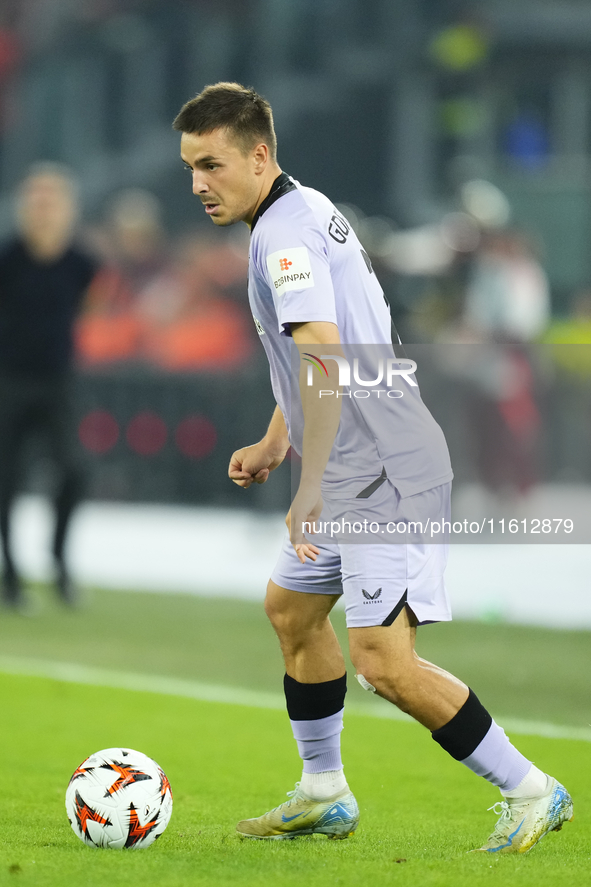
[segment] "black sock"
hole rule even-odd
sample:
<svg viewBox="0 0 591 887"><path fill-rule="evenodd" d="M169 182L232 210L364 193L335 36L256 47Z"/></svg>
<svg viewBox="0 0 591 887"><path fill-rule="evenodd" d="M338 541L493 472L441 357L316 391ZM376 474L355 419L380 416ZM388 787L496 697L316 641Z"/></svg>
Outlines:
<svg viewBox="0 0 591 887"><path fill-rule="evenodd" d="M314 720L328 717L343 709L346 692L346 674L335 680L311 684L301 683L286 674L284 678L284 688L288 713L291 720Z"/></svg>
<svg viewBox="0 0 591 887"><path fill-rule="evenodd" d="M437 742L456 760L463 761L471 755L482 741L490 729L492 722L492 717L480 702L474 692L470 688L468 698L464 704L450 721L442 727L432 732L432 738Z"/></svg>

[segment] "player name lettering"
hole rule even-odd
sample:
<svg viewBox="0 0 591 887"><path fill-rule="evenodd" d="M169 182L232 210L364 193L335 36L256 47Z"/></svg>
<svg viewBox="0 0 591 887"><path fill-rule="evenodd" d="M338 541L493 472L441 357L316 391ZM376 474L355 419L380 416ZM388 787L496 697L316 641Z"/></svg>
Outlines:
<svg viewBox="0 0 591 887"><path fill-rule="evenodd" d="M346 241L350 230L350 226L346 219L339 213L337 211L331 218L328 230L330 237L338 243L343 245Z"/></svg>
<svg viewBox="0 0 591 887"><path fill-rule="evenodd" d="M312 272L302 272L304 273L286 274L274 281L274 285L277 290L286 283L295 281L304 280L309 280Z"/></svg>

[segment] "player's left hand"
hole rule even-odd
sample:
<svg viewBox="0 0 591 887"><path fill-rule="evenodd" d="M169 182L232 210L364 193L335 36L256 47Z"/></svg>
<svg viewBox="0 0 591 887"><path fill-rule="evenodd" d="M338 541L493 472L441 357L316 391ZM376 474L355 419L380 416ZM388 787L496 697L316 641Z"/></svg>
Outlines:
<svg viewBox="0 0 591 887"><path fill-rule="evenodd" d="M286 517L286 523L290 536L290 540L302 565L306 562L306 558L315 561L320 552L318 547L309 542L304 535L303 526L307 521L311 526L310 532L314 532L313 524L319 519L323 506L323 501L316 491L307 492L299 490Z"/></svg>

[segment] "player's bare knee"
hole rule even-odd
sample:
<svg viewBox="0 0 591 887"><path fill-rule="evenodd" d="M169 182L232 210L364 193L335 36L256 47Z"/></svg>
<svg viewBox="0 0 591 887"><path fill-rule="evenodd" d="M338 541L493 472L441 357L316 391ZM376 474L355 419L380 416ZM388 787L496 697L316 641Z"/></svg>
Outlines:
<svg viewBox="0 0 591 887"><path fill-rule="evenodd" d="M365 672L357 671L356 677L360 685L366 690L387 699L398 706L399 698L396 689L396 685L389 679L387 675L377 670L373 671L365 668Z"/></svg>
<svg viewBox="0 0 591 887"><path fill-rule="evenodd" d="M373 671L366 669L367 674L357 671L357 679L363 688L380 696L395 705L401 710L405 712L411 711L412 703L412 695L406 682L398 680L395 676L379 670Z"/></svg>
<svg viewBox="0 0 591 887"><path fill-rule="evenodd" d="M411 704L413 693L412 688L415 683L412 666L404 660L394 660L374 655L361 654L355 657L354 662L358 681L364 689L374 692L387 699L401 709L406 712Z"/></svg>
<svg viewBox="0 0 591 887"><path fill-rule="evenodd" d="M381 690L384 684L385 678L384 670L379 667L379 664L366 659L361 658L354 662L357 680L363 688L372 692L377 692L381 696Z"/></svg>

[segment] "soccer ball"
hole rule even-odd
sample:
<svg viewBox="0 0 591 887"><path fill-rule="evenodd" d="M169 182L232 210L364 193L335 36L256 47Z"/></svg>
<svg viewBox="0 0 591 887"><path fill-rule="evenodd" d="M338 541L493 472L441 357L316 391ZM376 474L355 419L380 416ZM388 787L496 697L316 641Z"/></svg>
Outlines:
<svg viewBox="0 0 591 887"><path fill-rule="evenodd" d="M91 755L73 773L68 786L65 800L68 819L76 835L88 846L121 849L139 849L149 846L164 832L171 818L173 802L170 784L165 774L155 761L140 752L123 748L110 748Z"/></svg>

